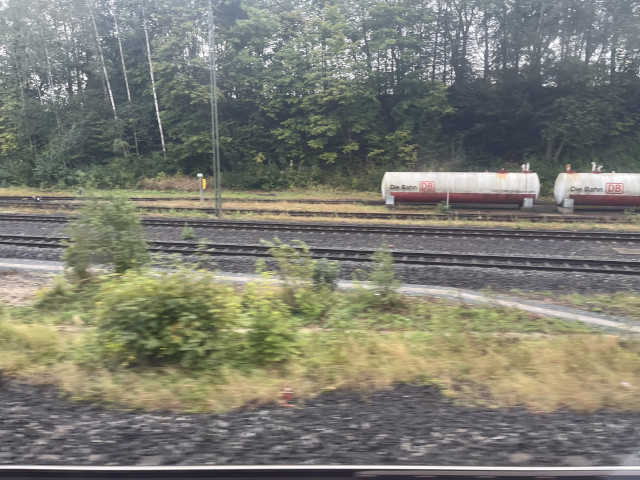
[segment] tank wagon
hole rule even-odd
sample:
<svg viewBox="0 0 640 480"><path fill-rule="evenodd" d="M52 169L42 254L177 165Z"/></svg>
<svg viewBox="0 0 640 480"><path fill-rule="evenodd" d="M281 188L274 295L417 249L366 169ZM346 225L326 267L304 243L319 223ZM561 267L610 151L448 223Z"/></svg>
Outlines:
<svg viewBox="0 0 640 480"><path fill-rule="evenodd" d="M514 204L530 206L538 196L540 188L540 183L538 175L530 171L529 164L524 164L521 172L510 173L505 171L493 172L389 172L385 173L381 185L382 195L389 206L397 202L420 203L438 203L442 202L457 203Z"/></svg>
<svg viewBox="0 0 640 480"><path fill-rule="evenodd" d="M559 174L554 185L554 196L558 205L566 204L565 200L572 200L575 205L629 206L640 206L640 174L628 173L602 173L602 167L592 163L592 171L588 173L579 173L571 169L571 165L567 165L565 173Z"/></svg>

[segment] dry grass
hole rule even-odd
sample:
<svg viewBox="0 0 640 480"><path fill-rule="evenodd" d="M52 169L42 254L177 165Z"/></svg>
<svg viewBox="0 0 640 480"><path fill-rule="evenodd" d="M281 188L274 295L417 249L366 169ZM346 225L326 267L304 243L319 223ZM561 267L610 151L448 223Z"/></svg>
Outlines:
<svg viewBox="0 0 640 480"><path fill-rule="evenodd" d="M396 334L392 335L371 334L345 335L328 339L326 332L309 335L303 358L287 370L254 370L249 373L226 369L216 376L191 374L175 369L161 369L145 372L96 370L89 372L70 362L60 364L39 379L53 380L75 398L95 400L132 408L221 412L247 405L261 405L278 401L283 387L293 388L298 399L308 398L329 390L348 389L365 393L373 390L389 388L396 382L433 383L441 386L446 393L457 401L469 405L491 406L522 405L534 411L546 412L565 407L581 411L593 411L604 407L626 411L637 411L640 398L640 357L637 344L625 345L617 337L597 336L576 336L557 338L507 340L483 339L461 336L438 338L421 335Z"/></svg>
<svg viewBox="0 0 640 480"><path fill-rule="evenodd" d="M169 191L178 191L182 192L189 191L198 191L199 185L198 178L191 176L171 176L167 177L161 177L150 179L144 179L141 183L142 190Z"/></svg>
<svg viewBox="0 0 640 480"><path fill-rule="evenodd" d="M26 375L30 375L36 366L49 365L55 364L62 355L62 341L54 327L46 325L28 324L13 321L8 313L4 311L7 307L0 304L0 347L0 368L8 373L19 372Z"/></svg>
<svg viewBox="0 0 640 480"><path fill-rule="evenodd" d="M57 196L71 196L76 195L76 189L62 190L58 190L44 189L25 187L4 187L0 189L0 195L5 196L32 196L36 195Z"/></svg>
<svg viewBox="0 0 640 480"><path fill-rule="evenodd" d="M545 302L550 303L580 308L587 311L612 315L628 317L633 319L640 320L640 294L633 292L623 292L611 294L592 294L586 295L577 293L560 295L553 292L547 292L531 293L514 290L512 293L519 297L541 300Z"/></svg>
<svg viewBox="0 0 640 480"><path fill-rule="evenodd" d="M284 190L272 192L256 191L240 191L224 189L224 193L225 197L235 198L257 198L264 197L291 198L340 199L345 197L364 200L379 200L380 196L377 192L347 192L328 187L319 186L314 188L292 188L288 190ZM168 177L142 180L141 185L141 190L132 192L131 196L148 196L150 192L161 192L178 194L182 195L187 194L197 194L198 190L198 182L197 178L184 176L172 176ZM212 196L212 179L208 178L208 186L207 195Z"/></svg>
<svg viewBox="0 0 640 480"><path fill-rule="evenodd" d="M490 406L521 405L536 411L550 411L564 407L585 411L608 408L638 412L640 406L640 342L606 335L577 333L558 335L565 328L558 323L545 335L494 335L494 331L519 331L533 327L536 319L499 310L468 309L439 302L425 304L430 331L398 330L389 325L379 332L369 329L345 330L301 329L301 354L286 367L275 369L253 366L227 367L216 373L170 368L122 369L110 370L102 367L87 347L92 327L66 328L61 334L56 326L33 323L35 315L24 317L23 310L4 307L0 312L0 367L6 373L30 378L34 382L54 383L74 398L92 400L129 408L166 409L205 412L221 412L247 405L259 405L278 401L283 387L293 388L298 399L304 400L329 390L348 389L363 392L388 388L398 381L436 384L457 401L465 404ZM520 326L520 322L531 322L530 326ZM550 327L545 322L542 331Z"/></svg>
<svg viewBox="0 0 640 480"><path fill-rule="evenodd" d="M387 213L383 206L371 206L351 204L323 204L295 203L292 201L282 201L265 203L245 201L241 202L235 202L232 200L226 200L223 204L223 208L245 210L254 210L257 214L262 210L271 210L305 212L316 212L339 213L343 212L356 213L367 213L372 212ZM213 208L213 203L208 200L202 204L197 200L192 201L186 200L173 200L171 201L139 202L138 205L149 207L170 207L191 208L195 209L202 208Z"/></svg>

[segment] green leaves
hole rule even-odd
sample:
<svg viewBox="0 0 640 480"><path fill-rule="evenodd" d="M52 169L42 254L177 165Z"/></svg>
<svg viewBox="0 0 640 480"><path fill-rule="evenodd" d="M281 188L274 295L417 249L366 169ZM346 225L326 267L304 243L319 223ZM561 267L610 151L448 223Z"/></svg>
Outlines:
<svg viewBox="0 0 640 480"><path fill-rule="evenodd" d="M90 268L100 265L112 268L116 273L123 273L128 270L142 268L149 260L143 229L139 219L136 214L135 204L120 196L114 196L106 200L102 199L90 199L78 218L70 223L68 230L71 242L68 246L63 257L67 267L71 268L73 274L76 279L83 280L90 276Z"/></svg>
<svg viewBox="0 0 640 480"><path fill-rule="evenodd" d="M246 320L250 329L247 335L247 354L252 364L259 365L280 364L299 354L299 343L297 327L292 320L289 308L280 299L257 293L249 289L244 298L244 304L246 308Z"/></svg>
<svg viewBox="0 0 640 480"><path fill-rule="evenodd" d="M110 345L109 349L112 360L127 364L179 364L185 367L213 366L223 361L222 357L225 346L235 334L233 330L240 316L240 299L235 293L232 287L218 283L213 276L186 270L175 273L156 274L131 272L107 282L101 289L97 297L97 326L101 333L98 341L105 346Z"/></svg>

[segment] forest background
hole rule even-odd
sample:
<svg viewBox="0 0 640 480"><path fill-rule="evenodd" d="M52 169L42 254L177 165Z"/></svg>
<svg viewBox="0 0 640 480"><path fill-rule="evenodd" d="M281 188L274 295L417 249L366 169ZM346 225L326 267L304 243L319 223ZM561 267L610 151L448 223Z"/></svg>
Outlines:
<svg viewBox="0 0 640 480"><path fill-rule="evenodd" d="M269 189L322 184L359 189L377 188L384 171L518 169L519 164L528 161L546 182L570 164L585 169L592 160L618 171L640 171L640 3L636 0L214 0L221 163L225 188ZM175 174L211 173L211 129L208 2L204 0L0 0L0 185L131 187L142 179Z"/></svg>

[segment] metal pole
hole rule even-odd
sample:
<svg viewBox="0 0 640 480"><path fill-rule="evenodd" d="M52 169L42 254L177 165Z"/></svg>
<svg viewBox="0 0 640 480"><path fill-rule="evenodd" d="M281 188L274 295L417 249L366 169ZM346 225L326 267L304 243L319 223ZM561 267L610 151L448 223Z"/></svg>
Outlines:
<svg viewBox="0 0 640 480"><path fill-rule="evenodd" d="M220 166L218 120L217 94L216 71L215 41L214 32L215 28L213 20L212 2L209 0L209 10L208 14L209 18L210 62L211 113L212 119L212 142L214 186L215 212L217 217L222 216L222 200L221 189Z"/></svg>

